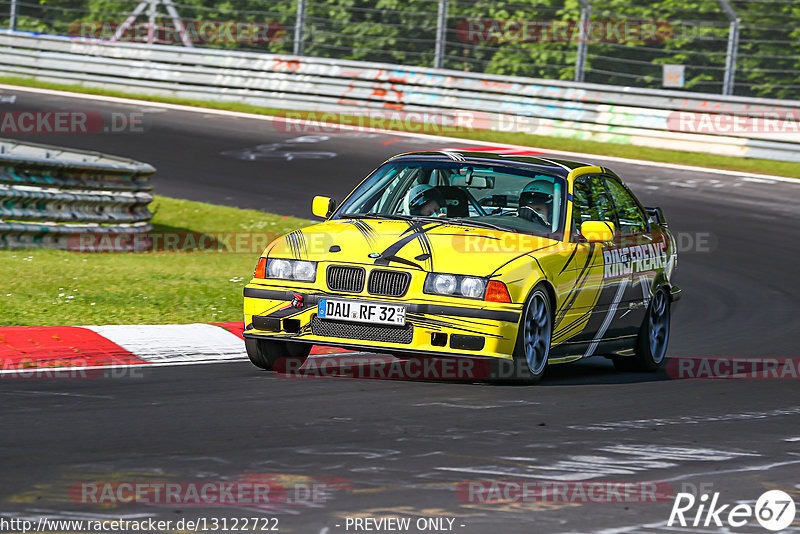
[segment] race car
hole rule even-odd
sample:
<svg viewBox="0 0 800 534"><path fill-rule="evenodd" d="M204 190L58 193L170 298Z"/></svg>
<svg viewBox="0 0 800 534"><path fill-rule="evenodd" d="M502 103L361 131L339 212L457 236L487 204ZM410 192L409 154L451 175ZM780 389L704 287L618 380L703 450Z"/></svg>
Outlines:
<svg viewBox="0 0 800 534"><path fill-rule="evenodd" d="M675 242L660 208L645 208L616 174L607 168L538 156L456 150L410 152L392 157L375 170L338 206L330 197L314 197L311 212L326 221L280 237L266 247L244 292L244 335L249 359L258 367L271 370L281 357L306 358L313 344L394 355L401 358L479 358L513 369L513 378L531 383L540 380L547 366L599 355L611 358L619 370L656 371L663 366L669 339L671 306L682 294L672 281L677 259Z"/></svg>

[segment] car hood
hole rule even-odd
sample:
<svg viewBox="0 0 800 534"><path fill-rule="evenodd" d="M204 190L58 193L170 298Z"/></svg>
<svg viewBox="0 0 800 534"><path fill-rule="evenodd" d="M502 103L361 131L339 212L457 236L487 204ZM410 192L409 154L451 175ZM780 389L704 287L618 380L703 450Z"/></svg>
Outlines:
<svg viewBox="0 0 800 534"><path fill-rule="evenodd" d="M325 222L282 236L267 247L265 254L270 257L290 258L314 261L322 261L417 268L427 271L446 272L479 276L489 276L501 266L525 254L541 252L559 243L555 240L524 234L471 227L442 221L399 221L368 219L339 219Z"/></svg>

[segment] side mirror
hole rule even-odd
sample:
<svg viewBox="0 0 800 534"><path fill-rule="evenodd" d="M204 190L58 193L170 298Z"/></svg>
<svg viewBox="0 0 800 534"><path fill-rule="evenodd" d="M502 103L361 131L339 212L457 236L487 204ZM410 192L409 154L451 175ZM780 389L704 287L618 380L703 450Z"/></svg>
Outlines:
<svg viewBox="0 0 800 534"><path fill-rule="evenodd" d="M332 198L321 196L315 196L312 202L312 212L315 216L326 219L333 213L336 207L336 202Z"/></svg>
<svg viewBox="0 0 800 534"><path fill-rule="evenodd" d="M644 207L646 214L647 212L648 219L650 223L654 223L665 227L669 227L667 223L662 210L658 207Z"/></svg>
<svg viewBox="0 0 800 534"><path fill-rule="evenodd" d="M581 224L580 233L587 241L591 243L612 241L615 234L615 226L613 222L599 221L586 221Z"/></svg>

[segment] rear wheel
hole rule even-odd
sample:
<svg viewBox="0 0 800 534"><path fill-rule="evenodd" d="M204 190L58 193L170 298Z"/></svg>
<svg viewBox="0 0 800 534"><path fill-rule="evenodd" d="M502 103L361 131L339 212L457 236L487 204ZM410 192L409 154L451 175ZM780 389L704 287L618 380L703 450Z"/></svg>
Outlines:
<svg viewBox="0 0 800 534"><path fill-rule="evenodd" d="M282 358L290 358L304 361L309 355L311 348L311 344L253 338L245 338L245 345L248 356L251 362L257 367L267 370L272 370L276 362Z"/></svg>
<svg viewBox="0 0 800 534"><path fill-rule="evenodd" d="M553 320L552 307L548 293L542 285L535 288L525 305L518 332L517 341L512 361L498 361L498 371L499 377L506 378L527 383L536 383L540 381L547 366L553 329Z"/></svg>
<svg viewBox="0 0 800 534"><path fill-rule="evenodd" d="M646 317L640 329L637 339L634 357L618 357L613 360L616 369L624 371L639 371L652 372L661 369L665 362L670 330L670 303L666 290L662 288L657 291L651 300Z"/></svg>

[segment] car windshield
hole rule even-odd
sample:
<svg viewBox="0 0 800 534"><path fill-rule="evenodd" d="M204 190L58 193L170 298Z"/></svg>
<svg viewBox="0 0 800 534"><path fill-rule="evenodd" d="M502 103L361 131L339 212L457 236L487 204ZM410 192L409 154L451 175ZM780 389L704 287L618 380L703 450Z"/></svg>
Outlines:
<svg viewBox="0 0 800 534"><path fill-rule="evenodd" d="M485 164L433 161L407 161L390 162L377 170L351 194L338 210L334 218L350 218L421 219L432 218L462 224L551 237L561 233L564 219L563 212L566 184L563 178L536 170L513 167L491 163Z"/></svg>

